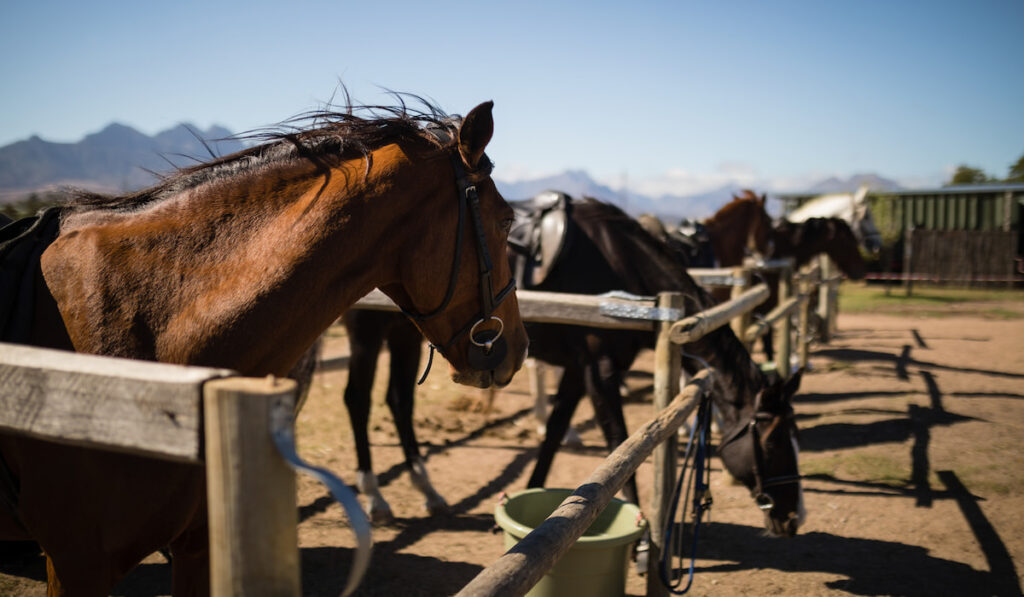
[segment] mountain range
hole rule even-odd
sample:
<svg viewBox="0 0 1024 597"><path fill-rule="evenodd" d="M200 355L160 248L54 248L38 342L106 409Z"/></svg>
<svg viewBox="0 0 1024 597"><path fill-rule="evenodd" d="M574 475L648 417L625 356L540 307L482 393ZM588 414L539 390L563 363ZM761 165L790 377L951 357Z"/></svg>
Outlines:
<svg viewBox="0 0 1024 597"><path fill-rule="evenodd" d="M128 192L154 184L160 174L216 156L229 154L244 148L243 142L232 138L232 133L224 127L212 126L205 131L188 124L181 124L150 137L128 126L114 123L76 143L57 143L44 140L36 136L0 148L0 204L18 201L35 192L43 192L63 186L74 186L102 192ZM667 219L686 217L703 218L712 214L743 188L738 184L728 184L700 194L650 196L613 189L597 182L584 170L568 170L552 176L520 181L502 181L499 174L495 181L501 193L510 200L529 198L546 189L558 189L575 197L589 196L617 204L632 215L651 213ZM865 184L875 190L893 190L901 188L897 183L874 174L858 174L847 179L827 178L805 190L809 193L851 192Z"/></svg>

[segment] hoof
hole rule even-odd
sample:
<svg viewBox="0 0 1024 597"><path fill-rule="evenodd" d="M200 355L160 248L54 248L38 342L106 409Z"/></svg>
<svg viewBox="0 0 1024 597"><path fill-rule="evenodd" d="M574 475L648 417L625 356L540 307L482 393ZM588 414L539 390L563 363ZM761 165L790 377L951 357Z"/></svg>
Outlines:
<svg viewBox="0 0 1024 597"><path fill-rule="evenodd" d="M368 514L372 524L385 526L394 524L395 518L390 508L371 508Z"/></svg>

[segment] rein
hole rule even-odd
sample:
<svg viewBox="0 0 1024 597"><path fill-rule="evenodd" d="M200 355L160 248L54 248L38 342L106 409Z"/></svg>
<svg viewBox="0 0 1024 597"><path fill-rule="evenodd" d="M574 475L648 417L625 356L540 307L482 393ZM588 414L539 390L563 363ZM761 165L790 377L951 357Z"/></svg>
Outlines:
<svg viewBox="0 0 1024 597"><path fill-rule="evenodd" d="M681 595L687 593L692 585L694 575L698 537L704 514L710 511L712 500L710 489L711 456L709 447L712 406L709 392L701 400L683 459L682 468L670 504L670 509L665 519L665 526L662 533L665 547L659 566L660 578L664 587L674 594ZM692 538L686 586L681 589L683 574L683 531L686 515L685 505L679 523L679 535L674 546L672 542L672 529L675 525L676 512L679 502L685 497L691 505L692 527ZM679 553L679 567L671 568L672 553ZM691 473L684 492L683 485L687 477L688 462L693 461ZM676 572L674 581L669 575Z"/></svg>
<svg viewBox="0 0 1024 597"><path fill-rule="evenodd" d="M470 366L480 371L491 370L502 362L507 354L507 344L503 338L504 322L498 317L493 315L494 310L515 290L515 278L511 278L507 285L495 295L492 284L493 263L486 243L478 193L475 185L469 181L460 159L456 154L451 159L456 181L458 206L458 216L455 246L448 288L441 304L430 312L418 313L402 309L405 315L419 323L441 314L448 306L454 294L461 260L464 237L464 225L467 209L472 219L478 256L481 311L465 325L441 347L431 343L427 366L417 384L423 384L432 365L434 351L439 350L443 356L459 338L468 333L470 342L467 357ZM478 326L496 320L498 328L477 331ZM486 164L483 169L485 174L489 174L494 166L485 156Z"/></svg>

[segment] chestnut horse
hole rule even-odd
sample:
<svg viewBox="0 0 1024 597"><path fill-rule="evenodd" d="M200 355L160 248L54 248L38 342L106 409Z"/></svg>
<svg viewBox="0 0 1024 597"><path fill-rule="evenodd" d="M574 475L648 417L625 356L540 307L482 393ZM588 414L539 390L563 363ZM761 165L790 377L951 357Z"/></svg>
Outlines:
<svg viewBox="0 0 1024 597"><path fill-rule="evenodd" d="M686 353L698 357L716 370L715 404L723 414L727 440L719 451L727 468L748 486L765 511L765 526L771 534L793 535L804 518L791 399L799 385L799 374L785 383L766 377L727 325L684 347ZM589 199L573 202L569 222L571 241L538 290L592 295L619 289L638 295L653 295L663 291L679 291L685 295L687 314L712 307L715 301L687 274L679 253L644 230L640 224L612 205ZM542 487L578 403L585 393L589 396L610 449L628 437L622 410L621 381L641 349L654 347L654 333L599 329L571 325L527 323L531 356L564 369L535 467L527 483L529 487ZM359 457L360 490L368 495L370 515L376 520L389 520L391 511L374 482L366 433L374 368L385 337L391 352L391 371L387 397L413 479L426 480L412 425L413 379L421 341L399 315L352 309L345 316L352 352L349 384L345 391ZM442 511L446 503L427 483L416 483L432 512ZM637 503L636 483L632 478L623 489L627 499ZM684 360L691 374L703 368L695 359Z"/></svg>
<svg viewBox="0 0 1024 597"><path fill-rule="evenodd" d="M772 220L765 210L766 197L763 193L760 197L750 190L744 190L702 223L708 232L718 266L725 267L740 265L747 254L756 253L767 258L772 254Z"/></svg>
<svg viewBox="0 0 1024 597"><path fill-rule="evenodd" d="M523 361L527 345L504 248L513 213L490 179L491 164L484 152L493 132L492 102L475 107L464 120L447 116L424 102L426 113L399 108L354 109L310 115L311 127L264 135L261 145L176 173L151 189L119 198L85 194L65 206L58 237L42 255L30 344L113 356L234 369L246 376L285 375L322 333L354 302L377 286L404 309L450 362L454 381L478 387L507 384ZM204 468L5 435L0 437L0 454L19 489L14 515L0 506L0 539L35 539L46 553L49 595L107 595L116 582L148 554L171 545L174 595L201 595L210 592Z"/></svg>

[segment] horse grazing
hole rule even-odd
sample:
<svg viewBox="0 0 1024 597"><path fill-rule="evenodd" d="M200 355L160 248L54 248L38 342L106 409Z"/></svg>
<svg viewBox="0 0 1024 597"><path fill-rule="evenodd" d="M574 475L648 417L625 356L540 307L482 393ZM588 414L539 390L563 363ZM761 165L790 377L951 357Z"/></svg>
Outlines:
<svg viewBox="0 0 1024 597"><path fill-rule="evenodd" d="M527 344L508 264L502 256L513 214L490 178L491 164L484 152L493 132L492 102L477 105L464 119L449 117L425 102L426 112L411 112L404 106L309 114L309 127L264 135L260 145L175 173L153 188L122 197L83 194L64 206L58 236L42 255L36 280L36 302L27 344L139 359L230 368L249 376L286 375L323 331L359 298L377 286L404 309L450 362L454 381L478 387L507 384L524 359ZM171 545L174 595L208 594L210 586L204 470L198 467L5 435L0 436L0 454L18 488L13 513L0 506L0 538L37 540L46 554L50 595L107 595L117 580L151 552Z"/></svg>
<svg viewBox="0 0 1024 597"><path fill-rule="evenodd" d="M694 342L683 346L685 370L694 375L706 364L715 371L714 401L723 415L725 439L719 451L726 468L750 489L764 507L766 528L774 534L793 535L805 516L798 473L796 435L791 400L799 385L799 375L784 383L777 379L768 380L727 325ZM590 199L573 202L570 221L572 239L537 290L589 294L618 290L648 296L670 290L683 293L686 312L691 313L713 307L716 301L688 275L676 252L643 229L641 225L613 205ZM621 381L641 349L654 348L654 333L527 322L532 357L564 368L538 459L527 486L542 487L579 400L585 392L594 403L595 414L611 450L627 437L622 410ZM628 500L637 501L635 480L631 479L623 490ZM761 429L757 450L748 439L758 435L750 429Z"/></svg>
<svg viewBox="0 0 1024 597"><path fill-rule="evenodd" d="M795 269L805 265L820 254L826 254L835 262L846 276L855 280L862 279L867 270L859 248L861 243L846 220L838 217L829 218L810 218L801 222L780 221L773 229L774 257L780 258L793 257ZM764 277L770 291L769 299L755 309L755 313L765 315L778 305L778 272L765 272ZM763 350L767 359L772 360L774 356L772 330L769 329L762 337Z"/></svg>

